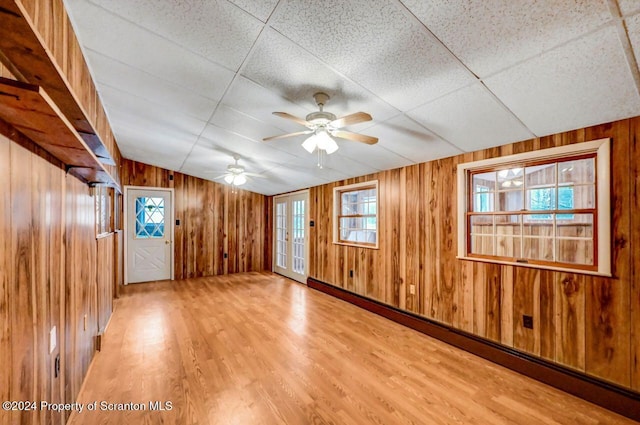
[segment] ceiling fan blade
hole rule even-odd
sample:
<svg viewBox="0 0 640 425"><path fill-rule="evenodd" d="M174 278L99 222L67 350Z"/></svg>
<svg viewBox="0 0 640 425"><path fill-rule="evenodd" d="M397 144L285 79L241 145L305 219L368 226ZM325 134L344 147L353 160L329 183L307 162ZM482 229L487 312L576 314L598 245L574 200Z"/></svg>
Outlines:
<svg viewBox="0 0 640 425"><path fill-rule="evenodd" d="M305 130L307 131L302 131L293 133L283 134L285 135L274 136L268 137L263 139L264 142L268 141L281 139L300 135L309 134L313 132L312 130Z"/></svg>
<svg viewBox="0 0 640 425"><path fill-rule="evenodd" d="M372 120L372 116L367 113L363 112L358 112L342 117L330 122L328 125L334 128L338 128Z"/></svg>
<svg viewBox="0 0 640 425"><path fill-rule="evenodd" d="M288 113L284 112L273 112L274 115L290 120L307 127L311 127L314 125L309 122L303 119L294 116Z"/></svg>
<svg viewBox="0 0 640 425"><path fill-rule="evenodd" d="M371 145L378 143L378 138L361 134L345 131L337 130L330 133L336 137L359 142Z"/></svg>

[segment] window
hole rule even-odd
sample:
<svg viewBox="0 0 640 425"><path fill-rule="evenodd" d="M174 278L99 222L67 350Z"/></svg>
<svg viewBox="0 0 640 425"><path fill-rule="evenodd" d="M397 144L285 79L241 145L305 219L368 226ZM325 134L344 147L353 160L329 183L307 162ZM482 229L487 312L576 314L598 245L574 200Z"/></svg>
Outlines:
<svg viewBox="0 0 640 425"><path fill-rule="evenodd" d="M378 248L378 181L373 181L334 188L334 243L362 246L374 248Z"/></svg>
<svg viewBox="0 0 640 425"><path fill-rule="evenodd" d="M96 225L96 235L105 235L113 230L111 201L111 197L114 191L106 186L98 185L93 188L95 203Z"/></svg>
<svg viewBox="0 0 640 425"><path fill-rule="evenodd" d="M137 197L135 203L136 212L135 235L136 239L163 238L165 233L165 221L164 198L160 197Z"/></svg>
<svg viewBox="0 0 640 425"><path fill-rule="evenodd" d="M609 138L596 141L458 165L458 191L463 195L459 203L459 257L468 259L564 270L568 269L610 275L609 147Z"/></svg>

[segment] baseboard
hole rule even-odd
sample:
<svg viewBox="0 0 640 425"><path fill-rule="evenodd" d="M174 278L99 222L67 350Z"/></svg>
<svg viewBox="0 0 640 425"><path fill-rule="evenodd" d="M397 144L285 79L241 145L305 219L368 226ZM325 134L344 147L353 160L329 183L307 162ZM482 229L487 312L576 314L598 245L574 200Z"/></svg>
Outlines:
<svg viewBox="0 0 640 425"><path fill-rule="evenodd" d="M637 421L640 421L640 394L627 389L545 360L510 348L486 339L393 307L309 277L307 281L307 286L345 301L464 350L549 385Z"/></svg>

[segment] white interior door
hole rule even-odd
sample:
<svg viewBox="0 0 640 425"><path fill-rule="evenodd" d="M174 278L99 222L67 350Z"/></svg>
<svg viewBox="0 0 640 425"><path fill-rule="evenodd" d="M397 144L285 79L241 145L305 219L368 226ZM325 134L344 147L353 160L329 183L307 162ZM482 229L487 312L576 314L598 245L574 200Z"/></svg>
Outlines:
<svg viewBox="0 0 640 425"><path fill-rule="evenodd" d="M126 242L125 246L126 256L126 269L127 283L144 282L158 280L168 280L173 278L173 220L172 191L168 189L135 189L125 188L126 196L126 217L125 222Z"/></svg>
<svg viewBox="0 0 640 425"><path fill-rule="evenodd" d="M274 197L274 271L305 284L308 272L308 190L291 194Z"/></svg>

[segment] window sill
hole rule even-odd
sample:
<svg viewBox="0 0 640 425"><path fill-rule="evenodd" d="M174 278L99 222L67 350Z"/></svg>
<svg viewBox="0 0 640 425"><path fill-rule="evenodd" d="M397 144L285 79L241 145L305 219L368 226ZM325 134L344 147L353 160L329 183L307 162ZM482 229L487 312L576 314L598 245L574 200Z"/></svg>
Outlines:
<svg viewBox="0 0 640 425"><path fill-rule="evenodd" d="M105 238L109 237L115 233L113 232L107 232L99 234L96 236L96 240Z"/></svg>
<svg viewBox="0 0 640 425"><path fill-rule="evenodd" d="M597 276L606 277L613 277L611 273L605 273L597 271L580 269L568 268L556 266L551 266L536 264L532 264L499 260L495 260L486 258L482 258L462 256L456 256L456 259L461 260L472 261L505 265L524 267L547 270L569 273Z"/></svg>
<svg viewBox="0 0 640 425"><path fill-rule="evenodd" d="M354 247L360 248L375 249L379 249L378 245L376 244L363 244L344 242L333 242L334 245L338 245Z"/></svg>

